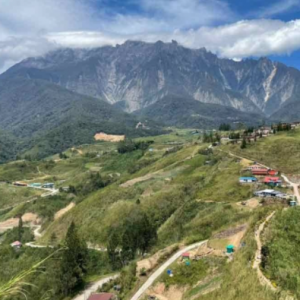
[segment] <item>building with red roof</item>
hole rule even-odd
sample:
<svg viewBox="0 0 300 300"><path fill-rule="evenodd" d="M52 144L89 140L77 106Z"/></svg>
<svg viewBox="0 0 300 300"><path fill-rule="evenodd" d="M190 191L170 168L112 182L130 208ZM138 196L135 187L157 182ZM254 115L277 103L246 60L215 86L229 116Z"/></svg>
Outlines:
<svg viewBox="0 0 300 300"><path fill-rule="evenodd" d="M278 171L265 168L260 168L262 169L253 169L252 172L253 175L262 176L266 175L275 176L278 174Z"/></svg>
<svg viewBox="0 0 300 300"><path fill-rule="evenodd" d="M182 254L182 258L187 259L191 258L190 257L190 254L191 253L187 252Z"/></svg>
<svg viewBox="0 0 300 300"><path fill-rule="evenodd" d="M264 183L268 185L276 186L280 186L282 184L282 180L278 177L265 177L264 179Z"/></svg>
<svg viewBox="0 0 300 300"><path fill-rule="evenodd" d="M12 243L11 246L11 247L16 248L21 248L22 247L22 243L18 241L16 241Z"/></svg>
<svg viewBox="0 0 300 300"><path fill-rule="evenodd" d="M115 295L110 293L100 293L96 294L92 294L88 299L89 300L115 300L117 299Z"/></svg>

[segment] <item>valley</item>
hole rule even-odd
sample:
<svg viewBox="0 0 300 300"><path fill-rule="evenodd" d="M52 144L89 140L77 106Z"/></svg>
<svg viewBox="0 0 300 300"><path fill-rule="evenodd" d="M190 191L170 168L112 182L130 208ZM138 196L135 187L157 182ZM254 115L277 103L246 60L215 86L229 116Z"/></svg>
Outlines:
<svg viewBox="0 0 300 300"><path fill-rule="evenodd" d="M80 286L83 297L89 297L90 292L113 292L121 299L162 299L166 300L239 299L242 292L244 299L276 299L277 294L284 299L297 299L298 287L273 270L281 260L274 248L277 243L282 249L282 254L287 260L284 271L295 277L289 257L290 250L290 240L297 228L291 227L291 235L274 242L282 228L277 226L286 213L290 215L289 221L295 223L298 207L290 207L287 200L255 198L254 192L263 189L262 183L240 183L239 178L248 174L245 170L255 162L281 171L284 185L278 189L287 194L291 200L298 190L297 148L300 138L299 129L273 134L248 144L244 150L239 144L222 143L213 147L205 141L201 132L193 129L173 129L169 134L139 138L117 142L99 141L74 147L40 161L21 160L0 165L0 179L4 197L1 205L0 228L3 223L0 249L3 264L10 270L9 274L0 273L1 284L21 271L28 269L51 254L61 257L56 251L64 246L71 227L75 223L77 234L87 245L87 267L84 277L87 287ZM25 288L29 299L38 299L45 288L50 289L48 293L57 299L67 299L57 281L60 277L60 262L51 258L45 262L45 270L39 274L34 273L26 278L36 286ZM16 181L31 184L53 183L58 193L41 198L44 192L29 187L11 185ZM20 218L23 224L21 236L22 248L17 251L9 245L20 238ZM257 245L257 230L260 224L266 224L259 237L262 246ZM75 295L81 291L69 290L69 298L78 300ZM269 288L262 283L261 276L272 284ZM278 155L281 151L290 157L289 161ZM233 245L234 253L228 253L228 245ZM12 299L22 299L21 295L14 295ZM225 138L228 132L219 132ZM55 271L49 270L55 265ZM18 263L18 268L11 267Z"/></svg>

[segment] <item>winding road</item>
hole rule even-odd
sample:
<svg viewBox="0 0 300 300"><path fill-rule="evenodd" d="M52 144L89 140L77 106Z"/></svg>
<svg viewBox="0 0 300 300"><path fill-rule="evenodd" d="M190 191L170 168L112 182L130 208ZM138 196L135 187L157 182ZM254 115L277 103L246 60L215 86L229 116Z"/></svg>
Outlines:
<svg viewBox="0 0 300 300"><path fill-rule="evenodd" d="M141 298L141 297L152 285L163 273L168 267L178 259L180 258L183 253L190 251L197 248L201 246L208 241L206 240L207 241L202 241L184 248L179 251L170 258L160 267L152 274L137 292L131 299L132 300L137 300Z"/></svg>
<svg viewBox="0 0 300 300"><path fill-rule="evenodd" d="M289 180L286 176L287 175L283 175L282 173L282 176L286 182L290 184L293 188L294 192L295 197L296 195L297 201L297 205L300 205L300 199L299 188L299 184L294 183Z"/></svg>

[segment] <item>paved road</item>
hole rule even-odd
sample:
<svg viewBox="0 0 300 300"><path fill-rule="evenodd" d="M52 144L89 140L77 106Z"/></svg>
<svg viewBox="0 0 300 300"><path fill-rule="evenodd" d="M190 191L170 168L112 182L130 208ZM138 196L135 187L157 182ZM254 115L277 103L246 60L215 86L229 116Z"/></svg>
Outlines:
<svg viewBox="0 0 300 300"><path fill-rule="evenodd" d="M179 258L180 258L182 254L189 251L199 247L205 243L207 242L207 240L205 241L199 242L195 244L189 246L179 251L175 254L153 273L143 285L131 299L132 300L136 300L140 299L143 294L147 291L149 287L151 287L155 280L160 277L167 268ZM80 299L75 299L78 300Z"/></svg>
<svg viewBox="0 0 300 300"><path fill-rule="evenodd" d="M87 300L90 295L95 292L100 288L106 283L110 281L111 280L115 279L120 275L113 275L115 276L110 276L106 278L100 280L94 283L89 286L81 293L71 300Z"/></svg>
<svg viewBox="0 0 300 300"><path fill-rule="evenodd" d="M259 227L257 231L255 233L255 238L257 245L257 250L255 254L255 259L253 263L253 269L256 269L259 280L261 284L270 288L271 290L276 291L276 289L272 284L270 280L266 278L260 268L260 265L262 260L262 256L261 249L262 251L261 233L262 233L267 222L274 216L275 212L275 211L271 213Z"/></svg>

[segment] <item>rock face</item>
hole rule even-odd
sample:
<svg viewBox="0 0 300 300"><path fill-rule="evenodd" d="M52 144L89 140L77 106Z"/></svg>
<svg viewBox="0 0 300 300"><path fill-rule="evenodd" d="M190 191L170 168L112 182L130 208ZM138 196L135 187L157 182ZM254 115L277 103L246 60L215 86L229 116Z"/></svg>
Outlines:
<svg viewBox="0 0 300 300"><path fill-rule="evenodd" d="M128 112L132 112L146 107L156 102L169 94L192 98L204 103L217 104L234 108L240 111L262 113L269 116L278 111L287 103L299 95L300 71L265 58L254 60L250 59L239 62L227 59L221 59L204 49L188 49L179 45L174 41L170 43L157 42L151 43L129 41L115 47L104 47L93 49L62 49L48 53L45 57L29 58L16 65L1 76L7 77L22 76L30 78L47 80L78 93L99 98L106 99L109 103L114 104Z"/></svg>

